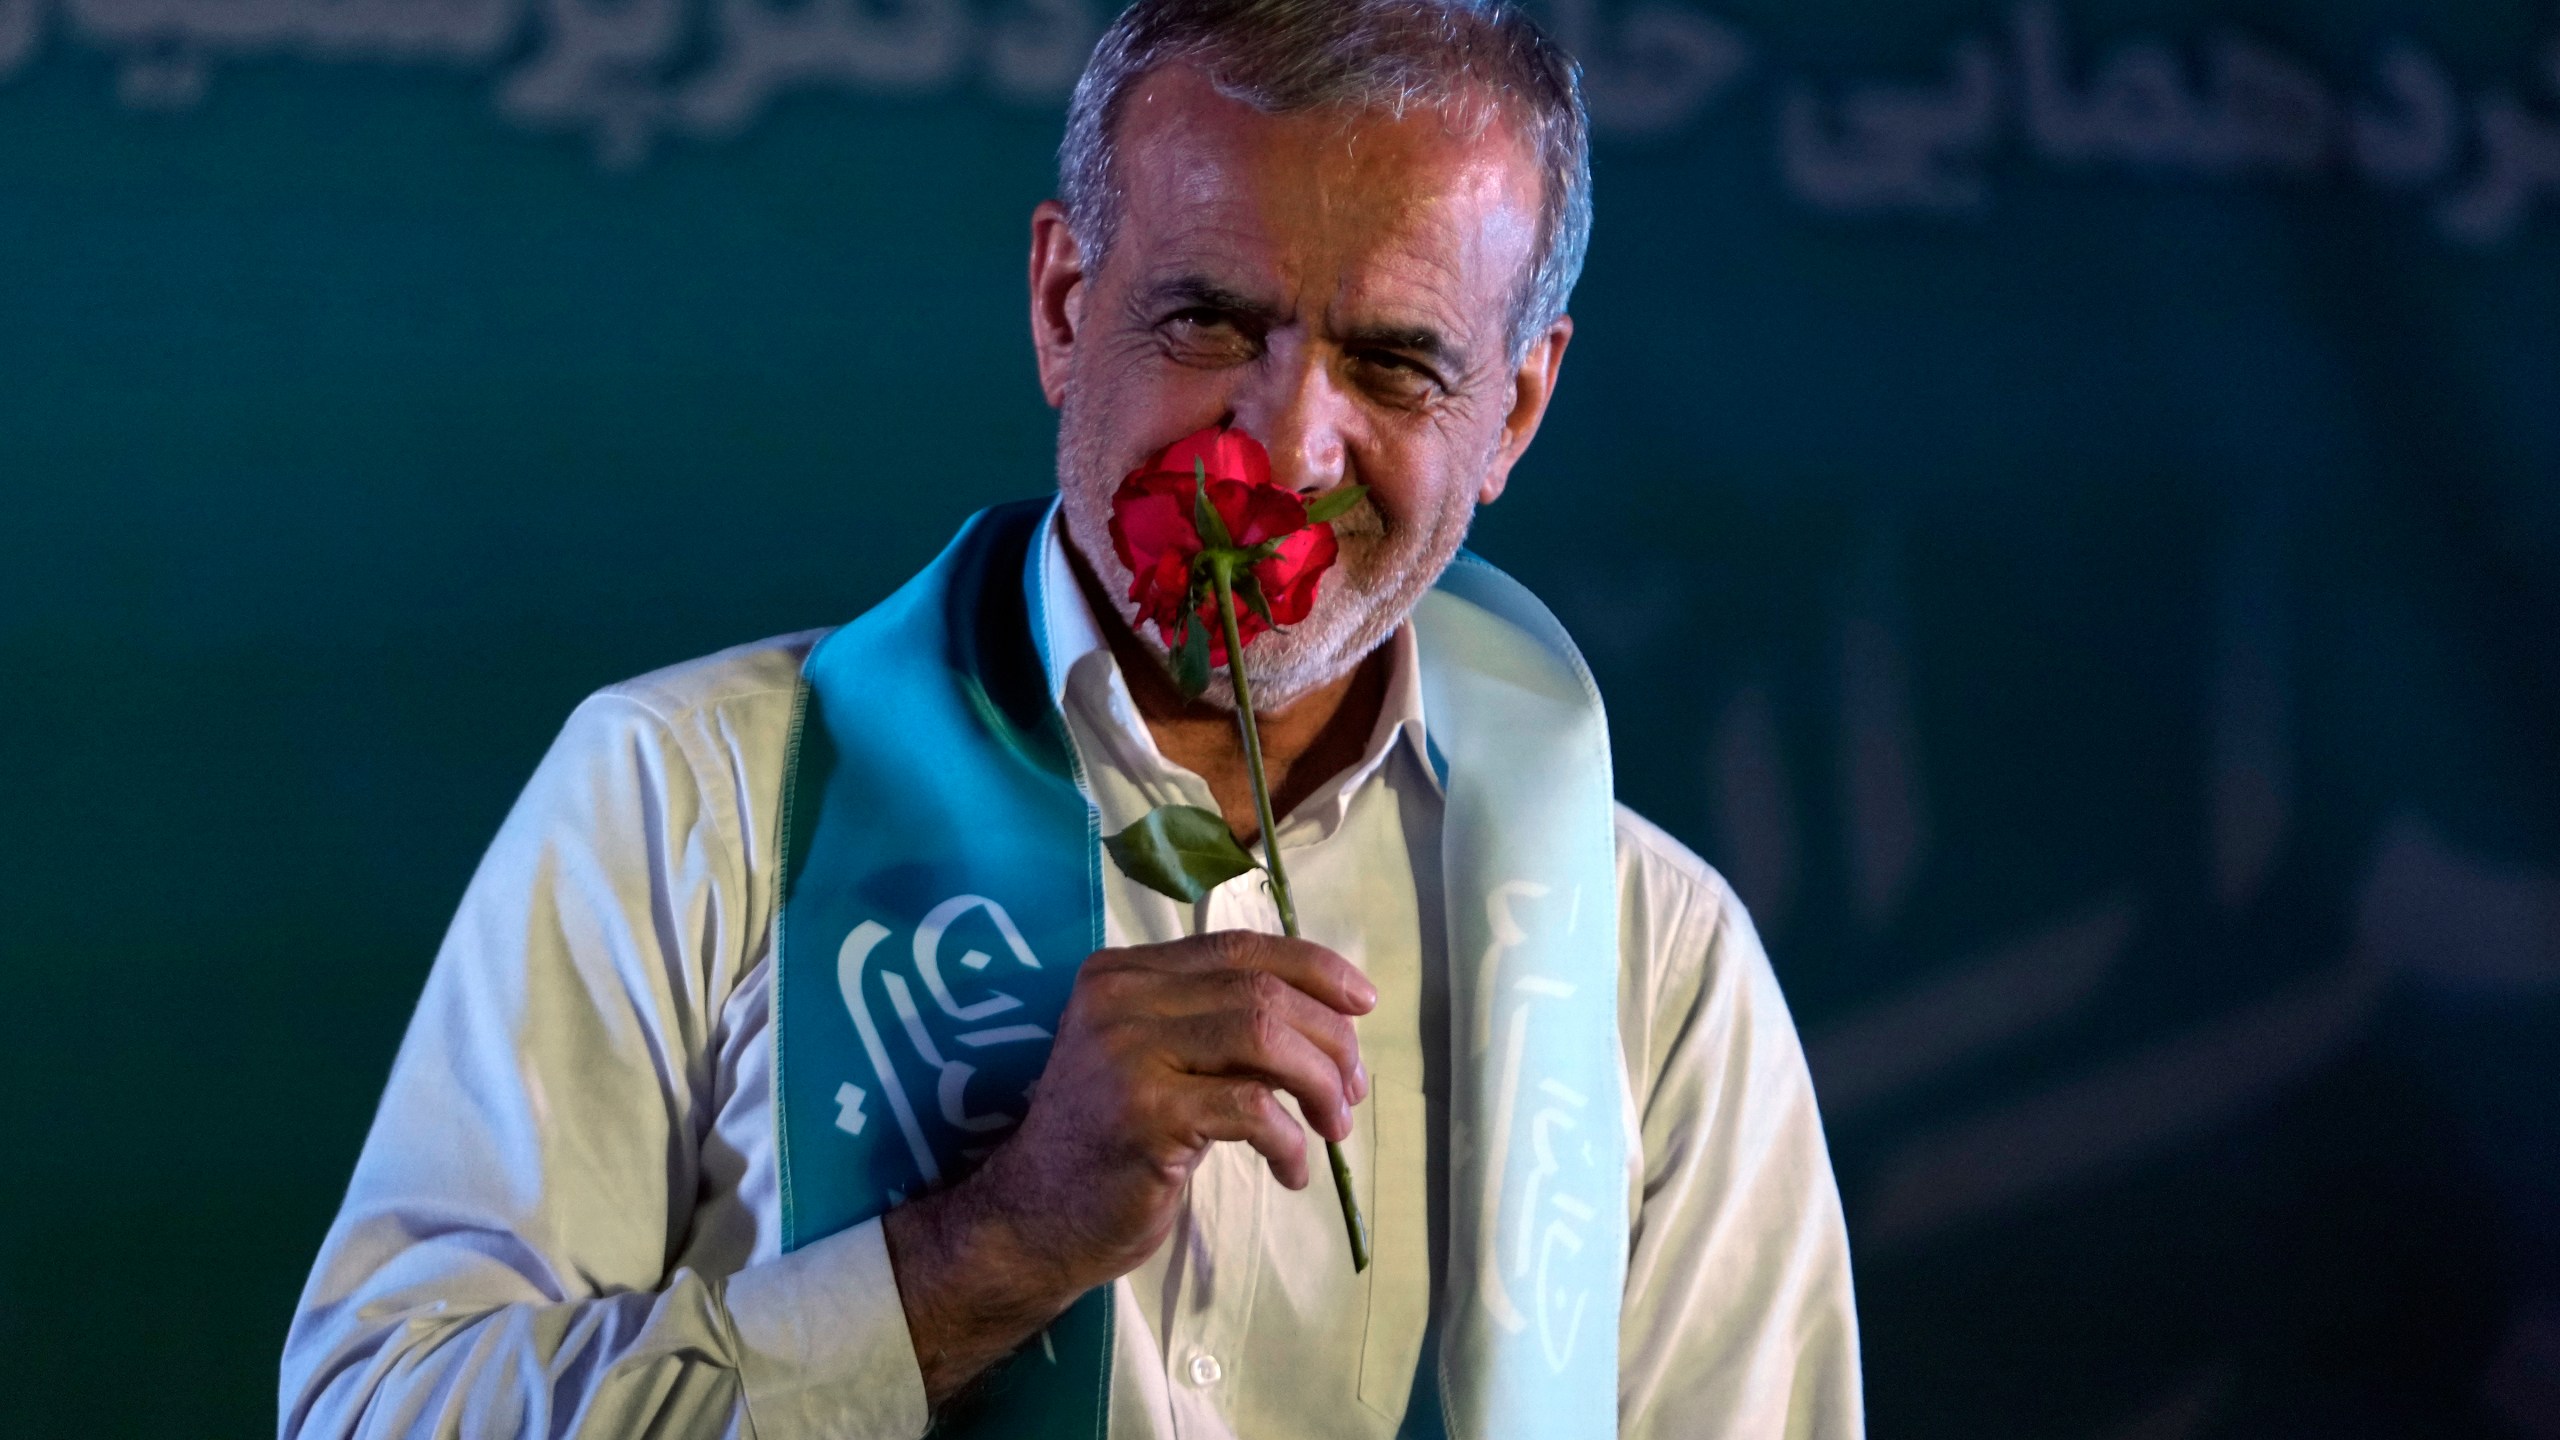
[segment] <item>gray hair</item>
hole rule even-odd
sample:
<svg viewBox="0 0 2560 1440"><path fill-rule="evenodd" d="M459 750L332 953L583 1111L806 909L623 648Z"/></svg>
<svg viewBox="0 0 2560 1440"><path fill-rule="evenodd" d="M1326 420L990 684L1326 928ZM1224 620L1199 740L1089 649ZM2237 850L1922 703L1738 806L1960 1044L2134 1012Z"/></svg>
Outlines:
<svg viewBox="0 0 2560 1440"><path fill-rule="evenodd" d="M1059 154L1061 198L1089 266L1098 267L1114 238L1124 196L1115 178L1115 122L1126 98L1148 72L1175 62L1198 68L1220 94L1271 115L1326 109L1381 109L1400 116L1411 108L1479 111L1488 99L1532 146L1539 159L1544 189L1538 250L1508 320L1514 360L1563 313L1584 259L1592 220L1587 120L1576 63L1509 0L1136 0L1101 37L1075 89Z"/></svg>

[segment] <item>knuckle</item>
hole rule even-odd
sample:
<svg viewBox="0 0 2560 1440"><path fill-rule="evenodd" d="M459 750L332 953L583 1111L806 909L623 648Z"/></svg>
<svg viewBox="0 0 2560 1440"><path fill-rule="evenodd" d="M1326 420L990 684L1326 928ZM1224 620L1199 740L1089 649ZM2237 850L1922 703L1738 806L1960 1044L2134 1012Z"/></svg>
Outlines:
<svg viewBox="0 0 2560 1440"><path fill-rule="evenodd" d="M1137 967L1134 952L1124 949L1104 949L1092 953L1078 969L1076 988L1103 987L1121 983Z"/></svg>
<svg viewBox="0 0 2560 1440"><path fill-rule="evenodd" d="M1112 1026L1109 1032L1108 1053L1115 1062L1124 1068L1135 1068L1157 1054L1160 1047L1160 1038L1153 1027L1136 1021L1123 1021Z"/></svg>
<svg viewBox="0 0 2560 1440"><path fill-rule="evenodd" d="M1285 984L1266 972L1254 971L1247 974L1240 983L1240 1017L1247 1041L1260 1053L1267 1055L1283 1044L1292 1028Z"/></svg>
<svg viewBox="0 0 2560 1440"><path fill-rule="evenodd" d="M1135 972L1117 969L1082 976L1070 994L1068 1010L1089 1023L1127 1011L1133 1006L1143 986L1143 978Z"/></svg>
<svg viewBox="0 0 2560 1440"><path fill-rule="evenodd" d="M1262 1127L1282 1153L1293 1156L1303 1156L1308 1148L1304 1130L1273 1102L1266 1101Z"/></svg>
<svg viewBox="0 0 2560 1440"><path fill-rule="evenodd" d="M1246 1040L1257 1055L1267 1057L1276 1054L1285 1043L1288 1025L1273 1006L1258 1005L1246 1013L1244 1020Z"/></svg>
<svg viewBox="0 0 2560 1440"><path fill-rule="evenodd" d="M1242 994L1243 1002L1255 1011L1277 1010L1284 1002L1287 984L1268 971L1257 968L1240 972L1236 982Z"/></svg>
<svg viewBox="0 0 2560 1440"><path fill-rule="evenodd" d="M1126 1070L1139 1048L1139 1037L1131 1024L1098 1021L1086 1029L1085 1033L1107 1067L1113 1070Z"/></svg>
<svg viewBox="0 0 2560 1440"><path fill-rule="evenodd" d="M1240 1118L1257 1125L1285 1131L1286 1113L1273 1090L1268 1086L1255 1082L1239 1082L1233 1089L1233 1100Z"/></svg>

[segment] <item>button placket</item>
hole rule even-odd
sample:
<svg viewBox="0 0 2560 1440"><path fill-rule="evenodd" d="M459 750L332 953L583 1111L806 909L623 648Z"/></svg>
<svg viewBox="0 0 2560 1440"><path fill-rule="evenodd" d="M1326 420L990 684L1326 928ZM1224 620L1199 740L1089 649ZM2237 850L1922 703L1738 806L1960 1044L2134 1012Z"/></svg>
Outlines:
<svg viewBox="0 0 2560 1440"><path fill-rule="evenodd" d="M1264 1260L1264 1193L1269 1185L1260 1154L1241 1142L1218 1144L1193 1175L1189 1204L1206 1254L1183 1289L1180 1326L1167 1355L1177 1415L1192 1408L1185 1434L1231 1432L1236 1404L1235 1374ZM1204 915L1208 928L1278 932L1276 908L1250 874L1212 891ZM1217 1431L1206 1423L1214 1415Z"/></svg>
<svg viewBox="0 0 2560 1440"><path fill-rule="evenodd" d="M1237 1387L1235 1367L1242 1355L1265 1260L1268 1191L1277 1183L1269 1178L1264 1159L1247 1145L1230 1144L1219 1182L1223 1205L1221 1213L1242 1221L1222 1237L1219 1260L1224 1267L1222 1282L1202 1326L1198 1354L1190 1365L1195 1386L1204 1397L1212 1397L1221 1417L1233 1424L1235 1407L1244 1399Z"/></svg>
<svg viewBox="0 0 2560 1440"><path fill-rule="evenodd" d="M1166 1330L1166 1377L1176 1431L1183 1440L1225 1440L1236 1433L1231 1369L1244 1334L1261 1261L1262 1223L1259 1189L1246 1167L1261 1164L1259 1154L1239 1145L1219 1145L1195 1172L1190 1186L1188 1226L1195 1247Z"/></svg>

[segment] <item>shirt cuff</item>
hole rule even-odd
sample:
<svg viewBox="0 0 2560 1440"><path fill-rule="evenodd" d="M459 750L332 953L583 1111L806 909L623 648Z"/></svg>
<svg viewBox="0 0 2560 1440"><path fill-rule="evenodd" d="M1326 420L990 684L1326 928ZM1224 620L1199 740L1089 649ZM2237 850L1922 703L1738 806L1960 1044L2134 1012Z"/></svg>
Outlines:
<svg viewBox="0 0 2560 1440"><path fill-rule="evenodd" d="M749 1415L759 1440L841 1437L845 1440L911 1440L924 1434L930 1421L927 1399L879 1219L874 1219L728 1277L724 1299L741 1351L740 1370Z"/></svg>

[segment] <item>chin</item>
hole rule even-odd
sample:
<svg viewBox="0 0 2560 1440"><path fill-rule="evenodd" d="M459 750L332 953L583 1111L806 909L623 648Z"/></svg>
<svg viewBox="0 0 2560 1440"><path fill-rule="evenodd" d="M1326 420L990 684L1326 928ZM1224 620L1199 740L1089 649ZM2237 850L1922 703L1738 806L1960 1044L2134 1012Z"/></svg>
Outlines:
<svg viewBox="0 0 2560 1440"><path fill-rule="evenodd" d="M1323 598L1306 621L1287 630L1267 634L1246 647L1246 669L1258 708L1275 712L1345 676L1388 640L1407 617L1419 594L1412 596L1341 596L1338 606L1328 607ZM1232 689L1223 671L1213 677L1212 692L1221 707L1233 707Z"/></svg>
<svg viewBox="0 0 2560 1440"><path fill-rule="evenodd" d="M1397 535L1363 527L1343 535L1344 557L1304 622L1258 639L1247 647L1246 668L1258 707L1277 711L1349 673L1391 638L1453 557L1466 529L1462 520L1444 536L1424 536L1420 544L1399 544ZM1222 671L1212 679L1215 703L1232 708L1231 690Z"/></svg>

